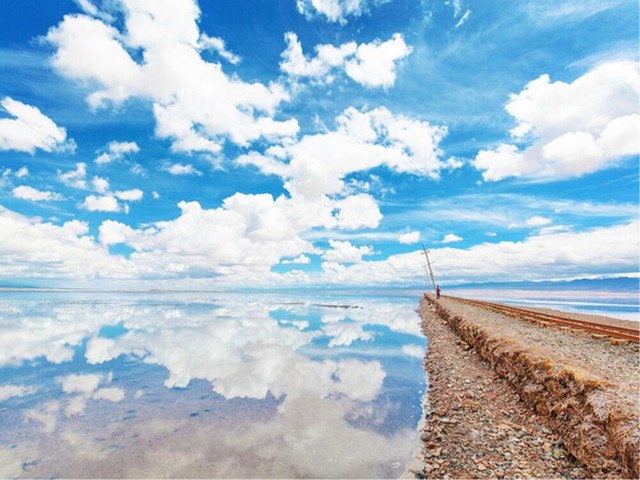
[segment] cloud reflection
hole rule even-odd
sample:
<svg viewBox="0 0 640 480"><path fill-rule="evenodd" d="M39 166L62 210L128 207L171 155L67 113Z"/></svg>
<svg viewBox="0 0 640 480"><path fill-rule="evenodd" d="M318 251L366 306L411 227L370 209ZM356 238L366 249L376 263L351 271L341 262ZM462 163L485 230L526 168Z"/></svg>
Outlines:
<svg viewBox="0 0 640 480"><path fill-rule="evenodd" d="M9 471L8 476L72 475L80 471L87 476L175 476L231 476L384 477L399 474L389 466L410 456L416 437L411 428L388 426L383 417L393 410L390 402L381 400L389 374L375 344L385 330L406 337L418 329L414 310L400 303L380 302L338 313L332 308L303 304L274 306L274 301L233 296L213 299L180 298L155 302L143 299L105 305L86 303L31 306L9 320L0 316L0 329L19 340L2 354L0 368L20 366L25 372L44 362L56 372L60 364L69 364L51 379L40 378L48 393L27 408L13 405L32 426L32 441L39 448L6 455L7 464L16 466L15 454L23 460L21 472ZM0 387L0 400L12 401L21 396L39 393L38 386L20 386L18 379ZM401 343L384 346L407 358L416 354ZM51 454L59 441L68 445L62 458ZM319 345L346 349L338 354L326 355ZM132 375L125 369L146 364L142 374ZM354 343L368 348L351 355L348 349ZM23 467L34 462L28 473ZM207 381L209 394L202 390ZM159 372L155 377L143 372Z"/></svg>

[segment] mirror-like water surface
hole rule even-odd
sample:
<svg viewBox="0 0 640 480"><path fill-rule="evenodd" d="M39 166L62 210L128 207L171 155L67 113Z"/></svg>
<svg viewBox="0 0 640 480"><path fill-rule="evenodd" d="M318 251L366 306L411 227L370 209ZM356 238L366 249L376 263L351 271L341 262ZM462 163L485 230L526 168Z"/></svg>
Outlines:
<svg viewBox="0 0 640 480"><path fill-rule="evenodd" d="M313 477L367 478L400 476L417 443L416 427L422 412L420 402L424 387L424 372L421 365L425 344L415 310L419 297L289 295L194 293L112 293L3 292L0 301L0 477Z"/></svg>

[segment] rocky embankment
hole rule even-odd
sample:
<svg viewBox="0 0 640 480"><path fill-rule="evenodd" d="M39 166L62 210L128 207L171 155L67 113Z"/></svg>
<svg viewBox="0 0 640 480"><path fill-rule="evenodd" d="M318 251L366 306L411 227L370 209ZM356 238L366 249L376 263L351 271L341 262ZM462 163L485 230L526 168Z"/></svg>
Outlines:
<svg viewBox="0 0 640 480"><path fill-rule="evenodd" d="M428 350L425 365L428 377L426 417L421 424L421 452L410 466L409 475L419 478L638 478L638 345L611 345L608 341L552 328L544 328L444 298L437 302L425 296L419 308L424 333L428 338Z"/></svg>

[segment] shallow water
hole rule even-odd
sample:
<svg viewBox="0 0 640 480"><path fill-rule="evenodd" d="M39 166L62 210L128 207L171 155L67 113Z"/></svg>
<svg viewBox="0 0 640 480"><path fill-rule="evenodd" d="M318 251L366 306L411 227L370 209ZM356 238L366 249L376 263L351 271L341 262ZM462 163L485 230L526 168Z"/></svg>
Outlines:
<svg viewBox="0 0 640 480"><path fill-rule="evenodd" d="M562 311L606 316L619 319L640 322L640 309L638 292L591 290L567 290L557 289L553 290L515 289L458 288L449 288L446 293L450 295L518 305L548 308Z"/></svg>
<svg viewBox="0 0 640 480"><path fill-rule="evenodd" d="M420 399L424 390L424 372L421 365L425 345L416 312L419 296L280 294L4 292L0 301L0 477L218 477L261 477L384 478L400 476L418 441L416 429L421 413Z"/></svg>

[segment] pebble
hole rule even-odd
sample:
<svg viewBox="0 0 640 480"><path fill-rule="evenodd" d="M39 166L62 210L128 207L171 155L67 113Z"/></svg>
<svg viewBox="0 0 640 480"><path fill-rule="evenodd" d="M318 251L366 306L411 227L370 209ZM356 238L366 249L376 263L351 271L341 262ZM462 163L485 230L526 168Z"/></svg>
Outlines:
<svg viewBox="0 0 640 480"><path fill-rule="evenodd" d="M421 473L426 478L556 478L560 479L593 477L560 447L561 440L526 408L515 393L511 392L505 382L475 355L463 356L464 346L456 344L456 336L447 325L428 320L433 313L420 309L424 320L423 330L428 339L428 354L425 364L429 372L428 400L432 408L420 438L425 442L424 457L424 467ZM556 450L563 455L557 460L554 454Z"/></svg>

